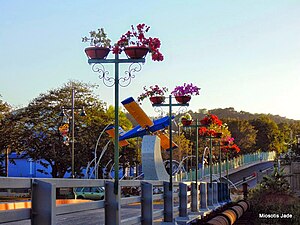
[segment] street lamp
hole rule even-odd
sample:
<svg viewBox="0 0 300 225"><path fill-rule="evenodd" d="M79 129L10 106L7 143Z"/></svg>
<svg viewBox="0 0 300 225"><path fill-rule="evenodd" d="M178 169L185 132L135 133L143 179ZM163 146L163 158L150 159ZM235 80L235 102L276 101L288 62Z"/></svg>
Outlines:
<svg viewBox="0 0 300 225"><path fill-rule="evenodd" d="M71 118L71 161L71 175L73 179L75 176L74 166L75 164L75 156L74 158L75 153L74 148L75 150L75 142L74 135L75 125L74 110L77 109L81 109L80 117L81 116L86 116L86 114L84 110L84 107L75 107L75 90L72 86L71 97L71 107L62 107L62 110L60 114L59 115L63 117L64 117L68 116L70 119ZM66 109L71 110L71 116L70 118L66 113L65 112Z"/></svg>

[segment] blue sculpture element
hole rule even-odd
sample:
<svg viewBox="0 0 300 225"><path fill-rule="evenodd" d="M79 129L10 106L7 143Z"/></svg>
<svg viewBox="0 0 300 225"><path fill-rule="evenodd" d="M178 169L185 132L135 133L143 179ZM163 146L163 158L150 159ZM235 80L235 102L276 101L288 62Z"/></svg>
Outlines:
<svg viewBox="0 0 300 225"><path fill-rule="evenodd" d="M169 126L169 117L167 116L153 121L153 125L149 127L143 128L140 125L136 126L136 127L120 136L119 140L121 141L122 140L128 139L136 137L141 137L145 135L149 134L149 132L153 133L157 131L161 130ZM174 119L174 116L172 116L172 119Z"/></svg>

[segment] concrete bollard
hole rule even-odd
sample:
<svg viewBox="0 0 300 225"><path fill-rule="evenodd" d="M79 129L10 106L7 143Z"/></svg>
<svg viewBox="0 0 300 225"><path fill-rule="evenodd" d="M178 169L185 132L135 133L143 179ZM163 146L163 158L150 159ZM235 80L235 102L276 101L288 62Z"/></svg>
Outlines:
<svg viewBox="0 0 300 225"><path fill-rule="evenodd" d="M221 204L222 200L222 196L221 183L217 183L218 189L218 203Z"/></svg>
<svg viewBox="0 0 300 225"><path fill-rule="evenodd" d="M208 186L206 182L201 182L200 185L200 211L206 211L210 210L208 208L207 198L208 192Z"/></svg>
<svg viewBox="0 0 300 225"><path fill-rule="evenodd" d="M213 182L213 204L215 208L220 207L220 204L218 202L218 184L217 182Z"/></svg>
<svg viewBox="0 0 300 225"><path fill-rule="evenodd" d="M196 186L199 186L195 184L197 183L193 183L191 184L191 188L192 192L191 190L192 195L191 200L191 211L194 212L198 212L199 210L198 204L199 200L198 189L200 189Z"/></svg>
<svg viewBox="0 0 300 225"><path fill-rule="evenodd" d="M230 193L229 184L225 184L226 196L225 200L226 198L226 202L231 202Z"/></svg>
<svg viewBox="0 0 300 225"><path fill-rule="evenodd" d="M208 183L207 186L208 193L207 196L207 204L209 209L213 209L215 208L213 204L213 183Z"/></svg>
<svg viewBox="0 0 300 225"><path fill-rule="evenodd" d="M224 187L223 183L218 183L219 195L219 201L218 201L221 206L222 204L223 206L225 197L224 194Z"/></svg>

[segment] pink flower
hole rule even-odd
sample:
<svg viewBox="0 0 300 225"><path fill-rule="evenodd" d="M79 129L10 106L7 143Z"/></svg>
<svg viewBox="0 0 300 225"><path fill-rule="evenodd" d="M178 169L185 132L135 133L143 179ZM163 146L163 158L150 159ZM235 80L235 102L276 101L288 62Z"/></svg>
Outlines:
<svg viewBox="0 0 300 225"><path fill-rule="evenodd" d="M158 96L162 96L169 90L165 87L161 87L161 88L157 85L153 86L151 86L148 88L147 89L145 85L143 88L145 92L139 95L137 99L138 102L140 102L144 100L144 99L148 97Z"/></svg>
<svg viewBox="0 0 300 225"><path fill-rule="evenodd" d="M173 94L175 96L193 95L199 95L200 88L199 88L191 83L192 84L187 84L185 82L183 86L176 86L172 92L170 93Z"/></svg>
<svg viewBox="0 0 300 225"><path fill-rule="evenodd" d="M152 37L146 38L145 36L145 32L146 34L149 30L150 28L151 27L144 24L138 24L135 28L132 24L131 26L131 30L127 31L124 35L123 34L112 49L113 53L116 54L120 54L124 47L132 45L132 46L136 46L147 47L152 55L152 60L157 61L162 61L164 58L162 54L159 50L161 43L159 39L157 38L150 38Z"/></svg>

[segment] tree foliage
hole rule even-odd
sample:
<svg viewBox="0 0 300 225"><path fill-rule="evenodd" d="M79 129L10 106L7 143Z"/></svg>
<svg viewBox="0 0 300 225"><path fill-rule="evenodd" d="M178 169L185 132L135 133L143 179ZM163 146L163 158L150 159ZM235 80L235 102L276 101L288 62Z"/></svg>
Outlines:
<svg viewBox="0 0 300 225"><path fill-rule="evenodd" d="M278 125L268 116L267 115L263 115L257 119L251 121L251 123L257 131L256 142L256 150L267 151L276 151L277 153L281 152L280 146L279 133Z"/></svg>
<svg viewBox="0 0 300 225"><path fill-rule="evenodd" d="M75 157L75 172L76 176L82 176L81 171L94 156L95 144L99 134L107 124L114 122L112 114L113 108L109 106L109 110L106 110L106 105L93 94L93 86L91 85L78 82L69 82L60 88L51 90L46 93L41 94L37 98L33 99L27 107L17 112L13 120L15 129L14 134L15 143L10 139L13 149L18 151L22 151L35 160L45 159L46 163L41 164L46 168L50 167L52 177L63 177L66 172L70 172L71 166L71 145L64 144L63 138L59 131L59 127L62 123L63 119L70 119L71 113L71 97L72 87L75 91L75 113L74 117L75 125L74 133ZM130 123L126 119L124 113L121 113L120 119L120 124L124 123L126 127L130 127ZM108 141L108 137L104 136L98 147L99 152ZM63 107L68 115L66 118L61 118L59 114ZM81 106L86 109L86 116L83 117L79 115ZM107 157L111 157L113 146L108 151ZM46 170L42 170L41 173L46 173Z"/></svg>
<svg viewBox="0 0 300 225"><path fill-rule="evenodd" d="M229 131L230 129L231 134L234 139L235 143L240 147L241 151L241 153L247 153L254 152L255 150L256 131L252 125L247 120L231 119L224 120L224 121L228 126Z"/></svg>
<svg viewBox="0 0 300 225"><path fill-rule="evenodd" d="M9 146L6 142L6 138L4 135L10 135L10 131L7 129L10 127L7 127L7 118L11 110L11 106L6 102L4 102L1 98L0 100L0 136L1 134L0 143L0 162L4 161L5 155L4 155L8 150L9 152ZM6 175L5 174L5 169L1 162L0 164L0 176ZM2 133L3 135L1 135ZM1 94L0 96L1 97Z"/></svg>

